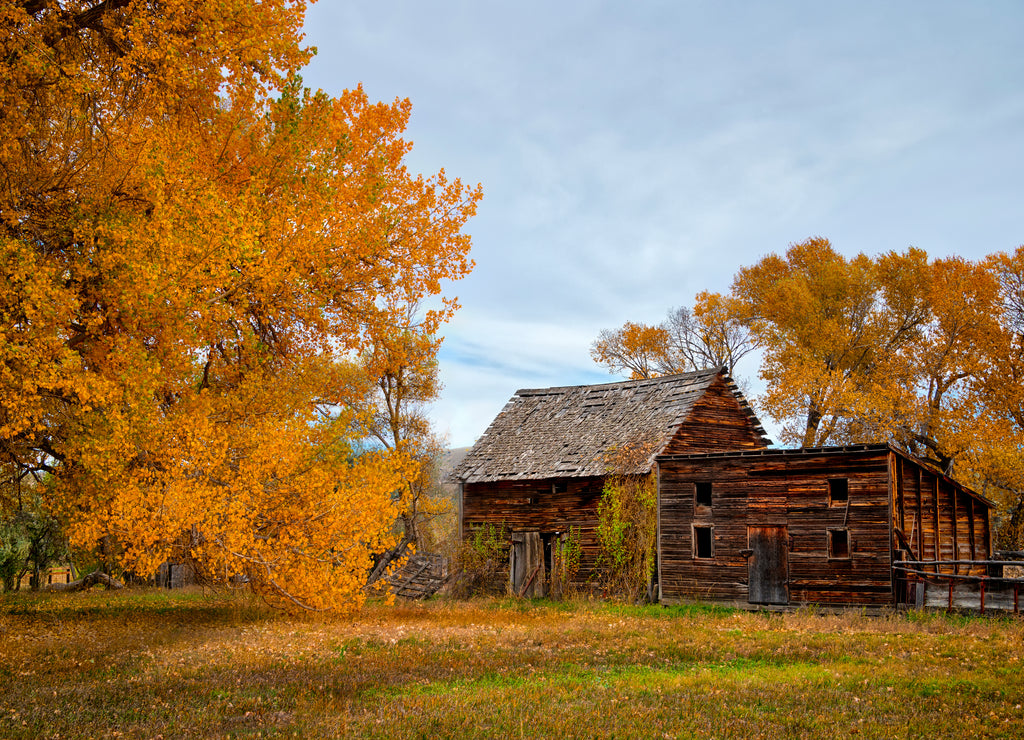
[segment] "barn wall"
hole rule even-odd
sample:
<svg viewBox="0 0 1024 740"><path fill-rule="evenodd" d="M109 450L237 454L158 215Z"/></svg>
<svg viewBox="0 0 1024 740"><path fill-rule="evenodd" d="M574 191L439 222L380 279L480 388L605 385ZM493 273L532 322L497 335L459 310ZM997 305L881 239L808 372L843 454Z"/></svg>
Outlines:
<svg viewBox="0 0 1024 740"><path fill-rule="evenodd" d="M485 523L497 526L505 525L513 532L537 531L543 533L568 532L572 526L581 532L581 560L578 580L589 578L597 557L598 543L596 535L597 507L603 490L604 478L598 477L557 479L566 484L567 491L555 493L552 487L555 479L529 480L510 480L491 482L465 483L462 500L462 522L463 536L468 536L473 528Z"/></svg>
<svg viewBox="0 0 1024 740"><path fill-rule="evenodd" d="M882 605L893 602L890 573L888 456L886 448L872 451L814 454L659 459L660 581L662 600L669 602L694 598L745 603L749 597L748 526L785 526L788 539L788 581L789 603ZM692 525L713 525L714 552L711 559L695 559ZM845 529L849 535L850 558L829 558L828 529ZM829 478L847 478L849 499L843 505L830 505ZM712 501L711 509L695 508L694 495L696 481L711 481Z"/></svg>
<svg viewBox="0 0 1024 740"><path fill-rule="evenodd" d="M991 552L989 505L949 478L891 452L894 483L893 527L896 538L894 547L909 552L911 559L926 561L935 560L987 560ZM940 571L967 573L967 566L942 566ZM984 568L975 568L976 574L982 574Z"/></svg>
<svg viewBox="0 0 1024 740"><path fill-rule="evenodd" d="M686 454L704 452L764 448L761 435L755 429L751 416L740 405L729 384L720 374L710 385L700 400L696 402L688 418L663 450L663 454Z"/></svg>

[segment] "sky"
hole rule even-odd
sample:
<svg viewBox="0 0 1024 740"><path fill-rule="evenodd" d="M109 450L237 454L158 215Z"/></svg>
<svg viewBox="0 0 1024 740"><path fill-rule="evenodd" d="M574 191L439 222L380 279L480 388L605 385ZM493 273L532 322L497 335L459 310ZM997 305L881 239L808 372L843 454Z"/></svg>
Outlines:
<svg viewBox="0 0 1024 740"><path fill-rule="evenodd" d="M438 362L444 389L431 411L435 427L453 447L471 446L517 389L619 381L593 362L589 349L601 329L615 329L628 320L656 324L674 307L691 304L700 290L726 291L736 270L813 236L823 236L847 256L919 247L934 257L955 254L974 259L1024 244L1024 2L916 0L856 3L715 1L549 2L322 0L307 13L306 41L319 51L303 75L306 85L336 95L361 83L372 100L410 99L414 108L405 136L415 144L406 161L411 171L429 175L440 170L484 189L483 202L464 230L473 237L474 272L444 290L463 306L446 328ZM757 361L752 358L736 370L757 394Z"/></svg>

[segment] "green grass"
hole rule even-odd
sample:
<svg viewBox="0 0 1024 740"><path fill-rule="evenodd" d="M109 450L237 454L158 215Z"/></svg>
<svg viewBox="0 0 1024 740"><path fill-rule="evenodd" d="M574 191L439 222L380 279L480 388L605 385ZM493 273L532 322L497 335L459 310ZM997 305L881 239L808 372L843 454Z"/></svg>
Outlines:
<svg viewBox="0 0 1024 740"><path fill-rule="evenodd" d="M389 606L373 603L352 619L292 618L266 609L242 595L138 590L61 595L3 595L0 604L0 737L368 737L391 738L496 737L1024 737L1024 678L1020 675L1024 620L947 617L941 614L833 615L807 610L782 615L738 612L711 606L641 607L599 603L525 602L505 599Z"/></svg>

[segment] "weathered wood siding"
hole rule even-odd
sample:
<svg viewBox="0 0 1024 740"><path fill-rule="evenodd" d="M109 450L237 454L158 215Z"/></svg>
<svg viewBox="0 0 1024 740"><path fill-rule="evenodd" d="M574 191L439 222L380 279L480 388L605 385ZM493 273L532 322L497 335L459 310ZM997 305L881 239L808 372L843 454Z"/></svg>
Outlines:
<svg viewBox="0 0 1024 740"><path fill-rule="evenodd" d="M784 552L789 604L866 605L891 605L896 597L891 565L906 541L914 545L915 559L978 559L987 557L990 549L989 504L952 480L900 455L886 445L850 449L830 448L819 450L659 457L659 579L662 601L701 599L746 603L750 600L751 556L750 532L762 533L765 528L783 528L788 540ZM713 527L712 557L695 557L694 527ZM711 507L695 505L696 483L711 484ZM833 500L829 480L845 480L846 500ZM841 545L830 554L830 540L837 535Z"/></svg>
<svg viewBox="0 0 1024 740"><path fill-rule="evenodd" d="M991 556L991 537L988 504L948 477L892 452L889 458L893 476L893 513L894 549L904 551L908 559L923 561L948 560L985 560ZM967 574L968 567L951 565L939 568L942 572ZM976 567L974 574L981 575L984 569Z"/></svg>
<svg viewBox="0 0 1024 740"><path fill-rule="evenodd" d="M510 480L464 484L462 507L463 536L468 537L475 527L487 523L497 526L505 525L511 532L525 532L532 531L544 533L569 532L571 528L578 528L581 538L581 560L578 580L586 580L590 575L597 557L598 543L596 534L597 507L603 488L604 479L598 477L531 480ZM564 484L565 490L557 493L552 485L556 483Z"/></svg>
<svg viewBox="0 0 1024 740"><path fill-rule="evenodd" d="M884 449L866 453L705 457L660 461L660 580L662 599L668 602L694 598L746 603L749 596L748 527L784 526L788 535L788 603L853 604L878 605L892 602L889 536L888 454ZM714 556L709 559L695 559L692 538L693 525L714 527ZM694 481L712 482L712 506L706 510L695 509L693 501ZM847 532L849 557L829 557L829 529ZM829 478L846 478L849 495L844 503L830 503Z"/></svg>
<svg viewBox="0 0 1024 740"><path fill-rule="evenodd" d="M764 448L765 444L748 407L742 407L731 387L732 383L719 375L695 404L688 417L662 451L662 454L685 454L701 452Z"/></svg>
<svg viewBox="0 0 1024 740"><path fill-rule="evenodd" d="M461 503L462 537L468 537L473 528L482 524L505 525L513 532L537 531L543 533L568 532L571 526L577 528L581 536L581 560L578 580L584 581L591 576L598 555L597 524L597 506L603 490L604 478L599 476L546 478L531 480L506 479L493 481L463 482ZM715 450L758 449L765 447L760 425L747 407L740 404L731 381L720 373L708 386L662 451L691 453ZM566 491L556 492L552 485L557 482L564 484Z"/></svg>

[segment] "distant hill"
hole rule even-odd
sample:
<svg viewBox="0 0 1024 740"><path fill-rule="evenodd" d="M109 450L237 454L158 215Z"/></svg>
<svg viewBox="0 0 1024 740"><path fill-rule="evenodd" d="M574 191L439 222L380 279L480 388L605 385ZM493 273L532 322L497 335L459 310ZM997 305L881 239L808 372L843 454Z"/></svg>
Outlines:
<svg viewBox="0 0 1024 740"><path fill-rule="evenodd" d="M442 474L446 476L462 461L472 447L461 447L446 450L443 454L441 469Z"/></svg>
<svg viewBox="0 0 1024 740"><path fill-rule="evenodd" d="M442 487L445 492L446 496L452 503L456 511L458 504L458 487L456 483L450 482L449 477L451 473L455 468L464 458L471 448L469 447L462 447L445 450L441 457L439 475Z"/></svg>

